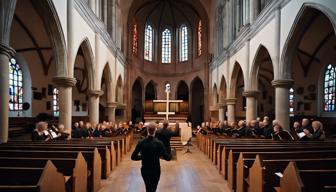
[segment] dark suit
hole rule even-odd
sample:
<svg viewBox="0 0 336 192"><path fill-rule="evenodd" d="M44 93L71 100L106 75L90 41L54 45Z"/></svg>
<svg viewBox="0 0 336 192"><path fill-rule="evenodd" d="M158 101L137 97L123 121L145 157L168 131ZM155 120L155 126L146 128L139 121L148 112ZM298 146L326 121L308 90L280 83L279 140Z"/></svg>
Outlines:
<svg viewBox="0 0 336 192"><path fill-rule="evenodd" d="M171 154L171 150L170 143L171 137L172 137L178 134L179 130L179 128L176 128L176 130L174 132L169 130L168 128L164 128L160 130L159 129L156 135L159 140L162 141L162 142L166 148L167 152L170 154Z"/></svg>
<svg viewBox="0 0 336 192"><path fill-rule="evenodd" d="M136 161L141 160L142 160L142 164L141 173L146 187L146 191L149 192L155 192L160 178L160 157L163 157L165 160L170 161L171 157L167 152L162 142L155 138L151 136L148 136L148 137L138 143L133 153L132 154L131 159Z"/></svg>

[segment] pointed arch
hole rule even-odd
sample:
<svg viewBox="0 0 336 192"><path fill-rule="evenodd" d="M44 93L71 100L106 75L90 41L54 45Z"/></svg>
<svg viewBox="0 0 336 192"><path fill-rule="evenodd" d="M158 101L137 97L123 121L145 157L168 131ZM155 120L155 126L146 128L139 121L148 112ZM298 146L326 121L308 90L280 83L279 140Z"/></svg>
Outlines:
<svg viewBox="0 0 336 192"><path fill-rule="evenodd" d="M184 80L183 80L179 81L179 82L177 86L176 93L176 99L180 100L189 101L189 88L187 84Z"/></svg>
<svg viewBox="0 0 336 192"><path fill-rule="evenodd" d="M204 118L204 85L201 79L197 76L192 81L190 86L191 90L191 118L193 127L195 127L203 122Z"/></svg>
<svg viewBox="0 0 336 192"><path fill-rule="evenodd" d="M89 89L94 89L94 73L94 69L93 62L94 56L91 45L88 38L87 37L83 39L78 49L77 50L77 56L81 53L84 59L84 64L87 70L88 86ZM73 66L75 67L75 63Z"/></svg>
<svg viewBox="0 0 336 192"><path fill-rule="evenodd" d="M116 102L121 103L125 102L122 100L124 99L123 96L124 98L123 94L124 96L123 87L123 81L121 75L119 75L119 76L116 83L116 89L115 87L116 93L115 97Z"/></svg>
<svg viewBox="0 0 336 192"><path fill-rule="evenodd" d="M69 74L68 66L66 60L67 62L67 50L65 38L61 23L58 16L56 8L55 8L53 0L46 0L42 1L38 0L32 0L32 3L38 13L41 17L45 26L45 30L47 31L48 35L50 38L49 39L54 49L55 60L56 66L56 76L68 76Z"/></svg>
<svg viewBox="0 0 336 192"><path fill-rule="evenodd" d="M220 82L219 93L219 100L218 98L219 103L224 103L227 96L227 85L224 75L223 75Z"/></svg>
<svg viewBox="0 0 336 192"><path fill-rule="evenodd" d="M296 48L298 45L305 31L305 26L309 25L310 21L309 20L310 17L306 17L309 13L316 12L321 14L325 16L329 21L333 29L332 36L336 36L336 17L333 11L323 5L315 3L304 3L298 13L294 21L288 36L286 40L282 51L281 58L281 64L278 73L283 75L282 79L283 78L292 79L292 61L294 57L296 52Z"/></svg>
<svg viewBox="0 0 336 192"><path fill-rule="evenodd" d="M155 100L157 98L157 94L156 83L152 80L150 80L147 84L145 88L145 100Z"/></svg>
<svg viewBox="0 0 336 192"><path fill-rule="evenodd" d="M144 87L142 78L141 77L137 77L133 83L132 88L132 107L131 118L133 122L138 122L142 121L143 113L143 87Z"/></svg>
<svg viewBox="0 0 336 192"><path fill-rule="evenodd" d="M270 83L272 79L273 81L274 75L274 68L272 60L268 50L267 49L264 45L260 44L258 48L252 64L251 71L249 76L250 78L248 82L251 83L248 85L250 90L254 90L257 91L258 89L259 82L258 80L260 75L270 80Z"/></svg>
<svg viewBox="0 0 336 192"><path fill-rule="evenodd" d="M218 103L218 92L216 83L215 83L212 90L212 102L213 106L216 106Z"/></svg>
<svg viewBox="0 0 336 192"><path fill-rule="evenodd" d="M112 74L111 69L108 62L104 66L101 78L101 90L105 91L104 92L103 96L105 97L105 101L108 103L113 101L112 97L113 99L112 80Z"/></svg>
<svg viewBox="0 0 336 192"><path fill-rule="evenodd" d="M238 82L239 78L243 78L243 82L245 78L244 77L243 71L240 64L237 62L235 62L230 78L229 97L231 98L235 98L236 96L236 91L238 84ZM245 81L244 84L245 86Z"/></svg>

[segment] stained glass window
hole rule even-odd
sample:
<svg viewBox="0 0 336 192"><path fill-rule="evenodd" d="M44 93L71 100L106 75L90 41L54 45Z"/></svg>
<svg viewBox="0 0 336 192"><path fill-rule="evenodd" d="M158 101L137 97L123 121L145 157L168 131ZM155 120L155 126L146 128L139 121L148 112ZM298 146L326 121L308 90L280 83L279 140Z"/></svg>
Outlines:
<svg viewBox="0 0 336 192"><path fill-rule="evenodd" d="M22 110L23 96L23 78L22 71L19 64L18 64L14 58L11 58L9 64L9 107L10 111L18 111Z"/></svg>
<svg viewBox="0 0 336 192"><path fill-rule="evenodd" d="M153 29L151 25L146 25L145 32L145 37L144 54L144 59L148 61L152 61L153 49Z"/></svg>
<svg viewBox="0 0 336 192"><path fill-rule="evenodd" d="M133 46L132 51L134 55L137 55L138 51L138 25L135 23L133 26Z"/></svg>
<svg viewBox="0 0 336 192"><path fill-rule="evenodd" d="M201 56L202 52L202 24L201 20L199 20L197 30L197 43L198 41L197 46L197 55L200 56Z"/></svg>
<svg viewBox="0 0 336 192"><path fill-rule="evenodd" d="M290 116L294 116L294 89L292 88L290 88L289 93L289 112Z"/></svg>
<svg viewBox="0 0 336 192"><path fill-rule="evenodd" d="M171 63L171 31L169 29L165 29L162 34L162 63Z"/></svg>
<svg viewBox="0 0 336 192"><path fill-rule="evenodd" d="M335 90L336 74L335 67L333 67L330 63L326 68L325 72L324 81L324 100L323 107L324 111L329 112L335 111Z"/></svg>
<svg viewBox="0 0 336 192"><path fill-rule="evenodd" d="M59 116L59 111L58 98L58 94L59 92L57 88L54 88L53 91L53 112L54 116Z"/></svg>
<svg viewBox="0 0 336 192"><path fill-rule="evenodd" d="M181 33L180 50L180 61L183 62L188 60L188 29L186 25L182 25L181 28Z"/></svg>

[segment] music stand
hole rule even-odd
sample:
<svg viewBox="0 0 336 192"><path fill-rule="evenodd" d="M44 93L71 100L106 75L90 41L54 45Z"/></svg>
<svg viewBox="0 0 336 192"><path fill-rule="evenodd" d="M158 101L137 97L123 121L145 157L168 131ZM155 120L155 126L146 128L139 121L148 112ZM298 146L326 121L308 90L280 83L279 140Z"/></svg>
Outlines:
<svg viewBox="0 0 336 192"><path fill-rule="evenodd" d="M191 137L190 137L186 144L183 146L187 146L187 149L185 153L183 154L190 153L191 155L192 152L190 150L190 146L192 146L191 141Z"/></svg>

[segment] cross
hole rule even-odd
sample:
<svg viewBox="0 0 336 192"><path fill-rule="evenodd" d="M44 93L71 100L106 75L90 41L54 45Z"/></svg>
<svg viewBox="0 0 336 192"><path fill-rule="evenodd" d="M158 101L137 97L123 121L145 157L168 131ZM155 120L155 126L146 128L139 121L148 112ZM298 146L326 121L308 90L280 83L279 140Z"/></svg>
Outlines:
<svg viewBox="0 0 336 192"><path fill-rule="evenodd" d="M169 109L169 104L172 103L180 103L184 101L182 100L171 100L169 99L170 93L170 84L168 84L170 83L166 84L166 91L165 89L166 95L166 100L153 100L154 103L160 103L165 102L166 104L166 111L164 112L159 112L156 114L161 115L166 115L166 120L169 120L169 115L175 115L175 112L170 112Z"/></svg>

